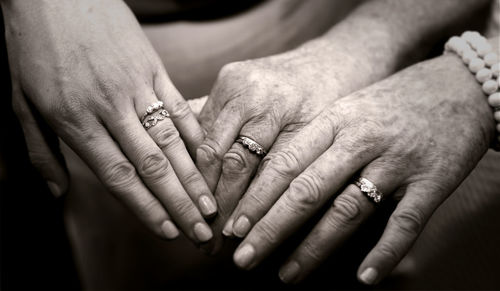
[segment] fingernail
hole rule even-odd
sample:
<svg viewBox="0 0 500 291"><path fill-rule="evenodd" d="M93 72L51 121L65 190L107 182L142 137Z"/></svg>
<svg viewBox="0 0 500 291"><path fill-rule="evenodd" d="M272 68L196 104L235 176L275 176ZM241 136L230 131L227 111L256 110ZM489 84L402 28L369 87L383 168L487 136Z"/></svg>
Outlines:
<svg viewBox="0 0 500 291"><path fill-rule="evenodd" d="M280 269L279 274L280 279L285 283L292 283L296 278L299 273L300 269L300 265L295 261L290 261Z"/></svg>
<svg viewBox="0 0 500 291"><path fill-rule="evenodd" d="M53 195L57 198L61 196L62 194L58 185L55 183L51 181L47 181L47 184L49 189Z"/></svg>
<svg viewBox="0 0 500 291"><path fill-rule="evenodd" d="M240 237L240 238L245 236L249 231L251 227L250 221L249 220L246 216L242 215L236 221L233 226L233 232L235 236Z"/></svg>
<svg viewBox="0 0 500 291"><path fill-rule="evenodd" d="M230 218L226 223L224 227L222 232L224 236L228 237L232 237L233 235L233 228L232 228L234 223L234 219L232 218Z"/></svg>
<svg viewBox="0 0 500 291"><path fill-rule="evenodd" d="M370 285L374 284L377 278L378 273L377 270L371 267L366 269L361 273L361 274L359 278L364 284Z"/></svg>
<svg viewBox="0 0 500 291"><path fill-rule="evenodd" d="M235 252L233 259L236 265L240 267L241 268L248 268L252 262L254 258L255 254L255 250L253 246L249 244L245 244L245 245Z"/></svg>
<svg viewBox="0 0 500 291"><path fill-rule="evenodd" d="M161 228L164 234L167 239L174 239L179 236L179 231L177 228L171 221L167 220L162 223Z"/></svg>
<svg viewBox="0 0 500 291"><path fill-rule="evenodd" d="M216 213L217 209L216 210L216 206L214 203L208 196L204 195L202 195L199 199L199 206L202 213L206 216L212 215Z"/></svg>
<svg viewBox="0 0 500 291"><path fill-rule="evenodd" d="M194 227L194 232L197 239L201 242L205 242L209 240L213 237L213 234L209 226L204 223L198 222L200 223L196 223Z"/></svg>

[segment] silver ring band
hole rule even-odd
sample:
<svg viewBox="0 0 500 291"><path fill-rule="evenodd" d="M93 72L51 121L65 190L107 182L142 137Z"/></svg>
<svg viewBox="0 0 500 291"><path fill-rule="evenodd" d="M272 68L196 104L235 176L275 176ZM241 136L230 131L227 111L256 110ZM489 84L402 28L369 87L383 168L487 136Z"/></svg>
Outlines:
<svg viewBox="0 0 500 291"><path fill-rule="evenodd" d="M382 201L383 197L383 193L379 192L377 188L374 183L367 179L362 177L358 177L354 182L355 185L359 187L362 193L375 203L378 204Z"/></svg>
<svg viewBox="0 0 500 291"><path fill-rule="evenodd" d="M245 147L251 152L261 157L264 157L267 153L266 151L260 144L253 140L245 136L239 136L237 140L235 141L241 144Z"/></svg>
<svg viewBox="0 0 500 291"><path fill-rule="evenodd" d="M146 129L148 129L154 126L160 121L165 119L166 118L170 117L170 115L167 110L166 111L163 107L163 103L162 101L159 101L155 102L151 105L147 107L146 112L141 119L142 126Z"/></svg>

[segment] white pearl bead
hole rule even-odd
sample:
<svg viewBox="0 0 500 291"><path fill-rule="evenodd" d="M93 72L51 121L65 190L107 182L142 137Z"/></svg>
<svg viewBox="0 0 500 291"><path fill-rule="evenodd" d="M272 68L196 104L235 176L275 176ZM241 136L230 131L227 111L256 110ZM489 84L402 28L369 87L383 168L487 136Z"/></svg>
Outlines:
<svg viewBox="0 0 500 291"><path fill-rule="evenodd" d="M483 83L492 78L492 74L491 70L487 69L488 68L484 68L480 70L476 73L476 78L478 82Z"/></svg>
<svg viewBox="0 0 500 291"><path fill-rule="evenodd" d="M466 32L462 33L461 38L462 38L467 41L470 42L474 41L476 38L480 37L480 34L478 32L474 31L464 31Z"/></svg>
<svg viewBox="0 0 500 291"><path fill-rule="evenodd" d="M500 73L500 63L497 63L491 66L491 70L493 74L494 77L498 78Z"/></svg>
<svg viewBox="0 0 500 291"><path fill-rule="evenodd" d="M490 106L496 108L496 107L500 107L500 93L498 92L491 94L488 98L488 102Z"/></svg>
<svg viewBox="0 0 500 291"><path fill-rule="evenodd" d="M500 110L494 112L494 117L497 122L500 122Z"/></svg>
<svg viewBox="0 0 500 291"><path fill-rule="evenodd" d="M479 58L475 58L470 61L469 66L470 71L474 73L474 74L476 73L483 68L485 64L483 60Z"/></svg>
<svg viewBox="0 0 500 291"><path fill-rule="evenodd" d="M492 47L490 43L486 42L487 43L480 43L477 48L476 50L478 54L480 57L484 57L484 56L492 51Z"/></svg>
<svg viewBox="0 0 500 291"><path fill-rule="evenodd" d="M482 90L483 88L483 92L489 95L495 93L498 89L499 85L497 81L495 80L491 80L491 79L483 83Z"/></svg>
<svg viewBox="0 0 500 291"><path fill-rule="evenodd" d="M460 43L465 43L465 41L459 37L455 36L452 36L445 45L445 48L449 50L455 51L456 52L458 47L460 46Z"/></svg>
<svg viewBox="0 0 500 291"><path fill-rule="evenodd" d="M498 62L498 57L496 53L492 52L491 52L484 56L484 58L485 64L489 67L490 67L494 64Z"/></svg>
<svg viewBox="0 0 500 291"><path fill-rule="evenodd" d="M480 36L476 37L473 37L473 39L467 43L469 43L469 44L473 49L478 50L478 48L488 42L487 41L487 40Z"/></svg>
<svg viewBox="0 0 500 291"><path fill-rule="evenodd" d="M464 53L473 49L465 42L461 43L459 43L456 49L456 53L461 57L462 57Z"/></svg>
<svg viewBox="0 0 500 291"><path fill-rule="evenodd" d="M477 58L477 54L476 52L472 50L467 50L469 51L464 52L462 56L462 59L465 64L468 65L472 59Z"/></svg>

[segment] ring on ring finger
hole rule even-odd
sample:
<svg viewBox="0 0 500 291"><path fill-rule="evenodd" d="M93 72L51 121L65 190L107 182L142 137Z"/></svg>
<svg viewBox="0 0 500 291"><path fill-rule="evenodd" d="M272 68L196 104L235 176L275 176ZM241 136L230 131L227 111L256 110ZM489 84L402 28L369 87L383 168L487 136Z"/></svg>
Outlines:
<svg viewBox="0 0 500 291"><path fill-rule="evenodd" d="M263 146L262 146L257 142L250 138L245 136L239 136L236 140L236 142L241 144L251 152L255 154L260 157L264 157L267 153Z"/></svg>
<svg viewBox="0 0 500 291"><path fill-rule="evenodd" d="M154 126L160 121L165 119L166 118L170 117L170 115L167 110L164 109L162 101L159 101L155 102L151 105L147 107L146 112L141 119L141 122L143 126L146 130Z"/></svg>

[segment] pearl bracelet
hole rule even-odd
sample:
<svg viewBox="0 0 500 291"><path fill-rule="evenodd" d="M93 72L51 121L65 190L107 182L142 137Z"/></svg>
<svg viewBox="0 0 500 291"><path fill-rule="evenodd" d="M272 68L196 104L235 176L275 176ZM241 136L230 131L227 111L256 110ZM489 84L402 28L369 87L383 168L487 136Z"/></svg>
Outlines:
<svg viewBox="0 0 500 291"><path fill-rule="evenodd" d="M488 97L488 103L494 110L494 118L496 121L496 139L493 148L500 152L500 93L499 89L500 85L500 62L497 54L492 51L492 47L488 40L482 36L478 32L466 31L460 37L456 36L451 37L445 44L445 52L451 51L461 57L464 63L475 76L476 80L482 85L482 90Z"/></svg>

